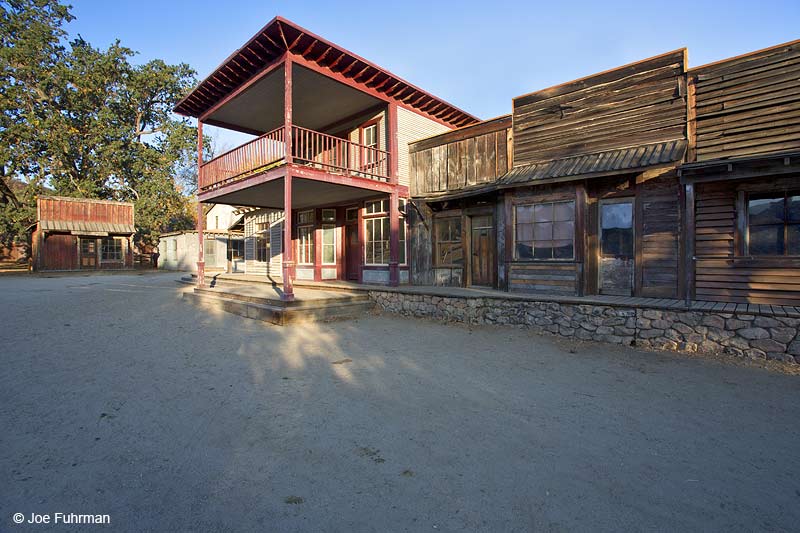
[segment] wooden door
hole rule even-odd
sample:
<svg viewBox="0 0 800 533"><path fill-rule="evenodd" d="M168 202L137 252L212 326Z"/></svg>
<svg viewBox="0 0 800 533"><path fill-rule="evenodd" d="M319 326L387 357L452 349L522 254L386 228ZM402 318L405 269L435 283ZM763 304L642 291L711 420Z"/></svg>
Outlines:
<svg viewBox="0 0 800 533"><path fill-rule="evenodd" d="M346 279L350 281L358 281L360 264L360 245L358 235L358 224L347 224L345 227L345 234L346 248L345 252L346 272Z"/></svg>
<svg viewBox="0 0 800 533"><path fill-rule="evenodd" d="M80 238L80 269L97 269L97 257L98 253L97 246L97 239L93 238Z"/></svg>
<svg viewBox="0 0 800 533"><path fill-rule="evenodd" d="M494 261L495 254L493 218L491 215L471 216L471 241L470 284L476 286L492 287L494 283Z"/></svg>
<svg viewBox="0 0 800 533"><path fill-rule="evenodd" d="M600 202L599 218L600 236L599 287L601 294L620 295L629 296L633 293L635 267L634 262L634 212L633 199L625 199L605 200Z"/></svg>

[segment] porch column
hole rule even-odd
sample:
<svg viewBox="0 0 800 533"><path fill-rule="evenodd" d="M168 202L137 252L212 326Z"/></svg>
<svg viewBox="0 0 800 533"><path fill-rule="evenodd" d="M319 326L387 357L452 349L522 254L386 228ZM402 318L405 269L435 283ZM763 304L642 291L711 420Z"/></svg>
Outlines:
<svg viewBox="0 0 800 533"><path fill-rule="evenodd" d="M388 138L387 149L389 153L389 166L388 171L390 184L398 184L399 167L398 154L399 156L398 143L398 136L397 138L398 128L397 104L391 103L388 106L387 120L388 124Z"/></svg>
<svg viewBox="0 0 800 533"><path fill-rule="evenodd" d="M390 286L399 286L399 233L399 194L395 191L390 194L390 207L389 211L390 221L390 237L389 241L390 247L389 274L389 282Z"/></svg>
<svg viewBox="0 0 800 533"><path fill-rule="evenodd" d="M292 64L291 57L287 54L284 64L284 125L285 157L287 168L284 180L284 243L282 248L283 256L282 268L283 288L282 301L294 301L292 278L294 271L292 229L292 181L291 168L293 151L292 146Z"/></svg>
<svg viewBox="0 0 800 533"><path fill-rule="evenodd" d="M200 191L202 184L203 146L203 123L198 119L198 139L197 143L198 149L198 159L197 163L198 167L198 201L197 222L196 226L198 238L197 284L199 288L204 286L204 229L204 220L203 205L199 198Z"/></svg>

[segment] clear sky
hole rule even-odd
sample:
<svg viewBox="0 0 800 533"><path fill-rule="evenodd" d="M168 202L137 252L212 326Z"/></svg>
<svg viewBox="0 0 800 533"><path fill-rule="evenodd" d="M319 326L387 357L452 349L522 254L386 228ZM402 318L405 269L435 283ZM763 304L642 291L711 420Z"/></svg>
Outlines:
<svg viewBox="0 0 800 533"><path fill-rule="evenodd" d="M271 1L71 0L76 18L66 29L73 35L79 33L95 46L106 46L119 37L123 44L140 52L139 61L160 58L172 63L187 62L203 78L276 15L280 15L369 60L482 119L509 113L513 97L682 47L688 47L691 67L800 38L800 0L616 2L495 0L450 2L410 0L403 2ZM209 128L219 144L230 147L240 143L243 136Z"/></svg>

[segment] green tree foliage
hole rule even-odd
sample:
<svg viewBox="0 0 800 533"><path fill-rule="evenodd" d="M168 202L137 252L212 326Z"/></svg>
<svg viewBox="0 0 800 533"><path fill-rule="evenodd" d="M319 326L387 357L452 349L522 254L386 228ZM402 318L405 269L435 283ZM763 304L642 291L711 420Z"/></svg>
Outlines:
<svg viewBox="0 0 800 533"><path fill-rule="evenodd" d="M132 62L135 53L117 41L106 49L95 48L80 36L68 41L64 26L73 18L68 8L54 0L0 0L0 182L0 233L10 236L24 235L35 219L35 194L43 193L135 202L138 241L154 244L161 232L191 227L194 223L191 195L196 187L196 129L189 120L172 114L173 105L195 84L194 72L187 64L171 65L156 59L140 65Z"/></svg>

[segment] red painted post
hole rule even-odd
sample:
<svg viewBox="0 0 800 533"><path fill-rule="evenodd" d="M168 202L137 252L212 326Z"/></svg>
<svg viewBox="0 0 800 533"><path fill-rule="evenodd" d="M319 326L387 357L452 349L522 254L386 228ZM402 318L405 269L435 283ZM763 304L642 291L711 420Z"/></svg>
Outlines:
<svg viewBox="0 0 800 533"><path fill-rule="evenodd" d="M388 167L389 182L393 184L397 184L399 171L398 156L399 152L398 145L398 127L397 104L391 102L388 106L387 120L388 124L388 143L387 150L389 153L389 169Z"/></svg>
<svg viewBox="0 0 800 533"><path fill-rule="evenodd" d="M197 223L198 245L197 277L198 281L197 286L201 288L204 286L204 241L203 237L204 227L204 221L203 204L198 199ZM203 122L198 120L198 139L197 143L198 149L198 197L202 181L203 147Z"/></svg>
<svg viewBox="0 0 800 533"><path fill-rule="evenodd" d="M293 151L292 134L292 62L288 53L284 65L284 124L286 172L284 180L284 238L282 272L283 278L283 293L281 297L283 301L294 301L292 278L294 272L292 230L292 181L291 168Z"/></svg>
<svg viewBox="0 0 800 533"><path fill-rule="evenodd" d="M390 286L399 286L399 269L398 267L399 259L399 193L396 191L391 193L390 198L390 207L389 211L390 219L390 241L389 282Z"/></svg>

